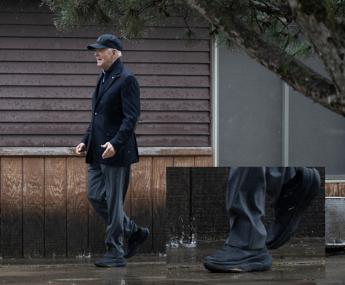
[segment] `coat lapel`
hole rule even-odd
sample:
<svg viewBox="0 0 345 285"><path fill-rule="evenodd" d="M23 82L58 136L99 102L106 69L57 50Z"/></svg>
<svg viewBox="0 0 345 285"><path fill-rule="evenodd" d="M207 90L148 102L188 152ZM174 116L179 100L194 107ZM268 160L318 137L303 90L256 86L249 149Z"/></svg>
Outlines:
<svg viewBox="0 0 345 285"><path fill-rule="evenodd" d="M112 73L109 77L104 84L104 85L101 89L102 93L104 93L108 90L118 77L120 77L120 73L115 73L117 74Z"/></svg>
<svg viewBox="0 0 345 285"><path fill-rule="evenodd" d="M98 101L100 96L99 92L101 84L102 78L103 78L103 74L101 74L98 79L98 80L94 93L92 97L93 99L93 105L92 103L93 109L93 113L94 111L94 110Z"/></svg>
<svg viewBox="0 0 345 285"><path fill-rule="evenodd" d="M97 86L98 89L96 90L98 94L95 104L95 106L97 105L100 99L112 85L116 80L118 78L121 76L122 68L123 70L123 65L120 58L115 61L114 64L114 66L112 66L112 70L110 75L109 76L103 84L103 86L101 86L101 81L104 75L100 77L100 79Z"/></svg>

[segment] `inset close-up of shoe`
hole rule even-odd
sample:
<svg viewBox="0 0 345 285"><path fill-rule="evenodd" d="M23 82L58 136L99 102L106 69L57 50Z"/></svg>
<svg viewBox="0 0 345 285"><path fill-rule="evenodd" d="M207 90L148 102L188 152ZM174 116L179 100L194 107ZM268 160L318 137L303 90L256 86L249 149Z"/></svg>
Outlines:
<svg viewBox="0 0 345 285"><path fill-rule="evenodd" d="M298 263L307 258L316 266L318 276L324 265L325 234L324 229L324 168L300 167L232 167L228 168L167 168L167 208L168 216L167 221L169 242L172 246L177 240L178 246L168 249L168 259L170 254L178 260L179 252L189 250L189 254L201 262L208 271L218 273L234 273L271 270L276 271L282 268L281 260ZM175 203L183 187L183 192L187 193L185 203ZM188 209L179 209L179 204L187 205ZM204 252L211 252L208 256L201 257ZM194 242L194 247L188 248L190 242ZM308 252L308 248L314 248L313 252ZM223 232L223 241L219 234ZM212 248L220 248L212 252ZM172 263L177 261L171 258ZM275 251L278 247L283 249Z"/></svg>

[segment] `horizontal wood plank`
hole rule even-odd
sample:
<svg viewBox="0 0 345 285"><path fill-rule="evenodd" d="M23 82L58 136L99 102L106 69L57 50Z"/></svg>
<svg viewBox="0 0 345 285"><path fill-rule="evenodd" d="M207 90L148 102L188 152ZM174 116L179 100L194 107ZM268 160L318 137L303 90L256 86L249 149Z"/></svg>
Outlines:
<svg viewBox="0 0 345 285"><path fill-rule="evenodd" d="M94 87L64 87L54 86L50 87L40 86L0 86L0 98L43 98L47 99L51 98L55 99L60 98L60 99L69 98L88 98L90 101ZM210 99L209 88L188 88L190 87L182 88L148 87L140 87L140 97L143 99Z"/></svg>
<svg viewBox="0 0 345 285"><path fill-rule="evenodd" d="M62 156L66 157L73 156L80 156L75 154L74 147L10 147L0 147L0 156L31 156ZM212 156L212 147L139 147L139 155L142 156L195 156L201 157L204 156Z"/></svg>
<svg viewBox="0 0 345 285"><path fill-rule="evenodd" d="M0 73L9 74L89 74L97 76L100 71L97 67L95 63L82 62L80 63L46 62L5 62L0 65ZM173 63L128 63L124 62L128 68L138 75L210 75L209 64L187 64L181 63L177 64Z"/></svg>
<svg viewBox="0 0 345 285"><path fill-rule="evenodd" d="M190 156L212 156L212 148L210 147L140 147L139 150L139 155L142 156L163 156L176 157L185 156L183 157Z"/></svg>
<svg viewBox="0 0 345 285"><path fill-rule="evenodd" d="M181 100L173 99L168 100L150 99L141 99L141 109L143 112L148 111L171 112L169 111L184 111L193 112L210 111L210 100L191 100L185 99Z"/></svg>
<svg viewBox="0 0 345 285"><path fill-rule="evenodd" d="M206 147L210 145L209 140L209 136L207 135L190 136L184 135L186 136L164 135L151 136L147 135L143 136L138 135L138 145L142 147L159 146L167 146L174 147L176 146L181 147L185 146L186 147L191 147L197 145L197 146Z"/></svg>
<svg viewBox="0 0 345 285"><path fill-rule="evenodd" d="M37 147L56 146L74 146L78 144L81 139L81 135L33 135L29 137L26 135L1 135L0 140L0 147L9 146L21 146L26 147L33 146ZM196 145L204 147L209 146L209 135L186 136L188 135L143 135L145 136L138 135L137 137L138 145L142 147L157 146L169 146L174 147L179 146L181 147L186 146L191 147Z"/></svg>
<svg viewBox="0 0 345 285"><path fill-rule="evenodd" d="M0 97L0 110L34 110L55 111L59 110L64 111L73 110L78 111L87 110L91 110L91 99L63 99L65 100L57 99L8 99L7 98L1 99ZM144 111L208 111L210 108L208 100L179 100L173 99L169 100L149 99L142 99L140 103L141 103L141 110Z"/></svg>
<svg viewBox="0 0 345 285"><path fill-rule="evenodd" d="M86 123L90 122L90 118L91 116L90 111L81 111L77 112L71 111L42 111L38 112L20 111L0 111L0 122L65 122ZM139 121L141 123L183 123L187 122L192 123L210 123L209 112L146 112L142 111Z"/></svg>
<svg viewBox="0 0 345 285"><path fill-rule="evenodd" d="M15 74L14 75L4 74L0 74L0 86L10 86L14 85L21 86L85 86L94 87L98 78L93 75L44 75L28 74L24 76ZM156 75L152 76L142 75L141 76L137 76L140 86L175 87L209 87L209 76L160 76Z"/></svg>
<svg viewBox="0 0 345 285"><path fill-rule="evenodd" d="M0 48L14 50L19 49L27 52L33 50L37 53L43 55L43 52L37 52L37 50L44 50L53 52L58 51L69 50L67 51L77 53L88 55L89 58L93 58L93 52L86 50L87 45L94 42L95 38L86 39L74 38L26 38L25 42L27 43L23 47L23 38L17 37L11 37L4 41L0 41ZM123 44L124 54L128 54L129 51L169 51L192 52L205 52L210 51L210 47L209 40L187 40L177 39L173 40L153 39L138 40L134 39L135 40L124 41Z"/></svg>
<svg viewBox="0 0 345 285"><path fill-rule="evenodd" d="M3 62L53 62L80 63L94 63L95 61L94 56L89 51L85 51L55 50L40 50L40 53L35 50L23 50L19 49L17 50L3 50L0 54L0 60ZM208 51L196 52L193 51L189 52L183 49L180 51L126 51L123 54L124 61L130 63L210 63L209 53ZM2 43L0 40L0 48Z"/></svg>
<svg viewBox="0 0 345 285"><path fill-rule="evenodd" d="M209 124L191 124L187 123L177 124L149 124L143 123L138 125L136 132L139 135L154 134L158 135L159 134L167 135L165 134L176 135L182 134L185 135L209 135L210 133L210 128Z"/></svg>
<svg viewBox="0 0 345 285"><path fill-rule="evenodd" d="M5 135L14 135L18 134L35 135L43 134L52 135L62 135L73 134L82 136L85 132L89 124L87 123L69 124L71 123L7 123L9 124L0 125L0 134ZM188 135L208 134L210 133L209 124L158 124L143 124L138 125L136 129L136 134L142 134L140 135L151 134L176 134L174 135L183 134Z"/></svg>
<svg viewBox="0 0 345 285"><path fill-rule="evenodd" d="M199 123L210 123L210 116L209 112L142 112L141 116L140 117L140 122L147 123L159 123L163 122L176 123L180 122Z"/></svg>
<svg viewBox="0 0 345 285"><path fill-rule="evenodd" d="M81 111L77 112L65 111L42 111L38 112L20 111L0 111L0 122L59 122L82 122L86 123L90 121L91 116L90 111Z"/></svg>

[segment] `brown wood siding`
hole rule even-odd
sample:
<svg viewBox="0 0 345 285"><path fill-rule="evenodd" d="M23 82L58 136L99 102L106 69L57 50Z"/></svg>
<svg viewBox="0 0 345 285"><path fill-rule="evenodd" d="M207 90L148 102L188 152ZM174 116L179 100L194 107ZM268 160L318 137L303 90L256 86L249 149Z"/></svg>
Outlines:
<svg viewBox="0 0 345 285"><path fill-rule="evenodd" d="M88 203L86 195L86 168L84 157L77 157L72 155L48 156L9 156L0 154L0 208L1 212L0 227L0 256L5 257L74 257L87 254L99 255L104 253L104 223L95 213ZM193 151L185 150L165 155L162 150L159 155L141 155L140 162L133 165L129 189L126 197L125 210L137 223L149 227L151 233L150 238L141 251L146 253L163 251L165 244L165 227L166 167L173 166L212 166L212 157L209 151L203 153L196 148L192 156ZM19 155L15 150L11 150L14 155ZM190 156L182 155L190 151Z"/></svg>
<svg viewBox="0 0 345 285"><path fill-rule="evenodd" d="M96 83L98 71L92 52L85 50L87 44L94 41L99 34L106 31L93 25L81 30L62 33L56 30L52 23L52 16L47 9L39 7L39 1L7 1L0 3L0 146L72 146L77 144L85 130L90 119L90 97ZM192 21L195 34L191 40L186 39L183 18L172 17L161 23L147 28L140 38L124 42L123 61L137 75L141 88L141 100L142 112L137 130L139 146L188 146L199 147L210 146L211 120L210 81L210 41L207 24L196 20Z"/></svg>
<svg viewBox="0 0 345 285"><path fill-rule="evenodd" d="M326 196L329 197L345 197L345 181L334 182L330 181L331 182L326 183L325 192Z"/></svg>

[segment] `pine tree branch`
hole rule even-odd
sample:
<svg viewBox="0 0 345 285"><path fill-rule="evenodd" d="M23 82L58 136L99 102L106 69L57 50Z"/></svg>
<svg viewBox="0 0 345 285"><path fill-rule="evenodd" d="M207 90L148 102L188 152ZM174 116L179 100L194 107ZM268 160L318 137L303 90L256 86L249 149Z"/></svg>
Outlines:
<svg viewBox="0 0 345 285"><path fill-rule="evenodd" d="M309 0L288 0L289 3L293 12L296 16L296 20L298 24L302 29L305 35L313 46L316 52L324 62L325 66L333 81L337 89L337 95L339 96L339 100L345 101L345 26L334 19L331 21L328 17L326 8L322 5L322 1L315 3L315 1Z"/></svg>
<svg viewBox="0 0 345 285"><path fill-rule="evenodd" d="M229 11L224 9L224 7L218 7L217 4L211 4L205 0L186 0L189 6L196 10L211 24L219 31L222 32L227 39L234 42L250 56L276 74L296 90L332 111L345 116L345 101L338 98L335 85L327 78L319 74L281 49L263 40L258 33L236 18L236 11Z"/></svg>
<svg viewBox="0 0 345 285"><path fill-rule="evenodd" d="M249 0L252 4L257 10L267 14L272 15L278 16L284 18L288 20L291 20L293 15L291 9L289 5L285 3L276 3L274 4L269 1L265 1Z"/></svg>

